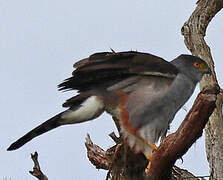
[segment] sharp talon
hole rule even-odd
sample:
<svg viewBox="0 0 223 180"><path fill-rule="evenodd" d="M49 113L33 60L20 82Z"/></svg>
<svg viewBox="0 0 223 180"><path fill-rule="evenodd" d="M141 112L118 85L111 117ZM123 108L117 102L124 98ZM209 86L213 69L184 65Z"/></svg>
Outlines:
<svg viewBox="0 0 223 180"><path fill-rule="evenodd" d="M150 146L153 150L154 151L155 151L159 148L154 144L149 144Z"/></svg>
<svg viewBox="0 0 223 180"><path fill-rule="evenodd" d="M151 163L150 161L145 170L145 174L148 175L150 170L151 164Z"/></svg>
<svg viewBox="0 0 223 180"><path fill-rule="evenodd" d="M146 158L149 162L145 170L145 174L148 175L150 170L151 165L151 161L152 157L153 154L146 156Z"/></svg>

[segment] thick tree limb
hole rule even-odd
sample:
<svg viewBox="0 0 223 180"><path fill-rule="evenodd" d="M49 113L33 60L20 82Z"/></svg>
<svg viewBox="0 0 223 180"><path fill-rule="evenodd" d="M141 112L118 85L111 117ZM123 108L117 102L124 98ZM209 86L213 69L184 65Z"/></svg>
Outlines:
<svg viewBox="0 0 223 180"><path fill-rule="evenodd" d="M31 154L31 159L33 160L34 164L33 171L29 171L30 175L31 174L39 180L48 180L47 176L43 174L40 168L40 166L38 160L38 153L36 152L33 154Z"/></svg>
<svg viewBox="0 0 223 180"><path fill-rule="evenodd" d="M113 179L126 179L130 180L135 179L158 180L169 179L174 165L175 161L184 155L194 142L202 135L202 131L206 124L215 107L215 102L220 89L211 89L213 90L202 91L198 96L192 108L177 131L166 138L161 144L158 149L155 153L151 161L151 167L150 172L148 177L144 177L144 171L147 164L148 163L142 154L135 154L130 151L125 145L123 145L117 149L116 146L109 149L105 152L101 153L101 148L98 152L98 146L94 145L91 141L89 135L87 138L86 146L88 150L88 157L93 164L98 168L106 169L110 169L111 175ZM186 171L175 167L172 174L172 179L182 179L185 177L193 177L193 175ZM92 151L95 153L89 152L89 150ZM89 145L92 148L88 148ZM96 159L95 156L99 156Z"/></svg>
<svg viewBox="0 0 223 180"><path fill-rule="evenodd" d="M200 0L197 2L197 6L187 22L186 21L182 29L182 33L185 39L185 43L187 47L192 53L192 54L200 57L204 59L208 63L212 70L213 76L205 76L200 84L202 90L205 86L214 86L218 87L218 84L215 72L214 71L214 63L212 58L210 49L206 43L204 39L206 32L207 27L210 22L215 15L223 8L223 0ZM206 147L207 157L209 165L211 172L212 179L217 180L223 178L223 144L223 120L222 111L223 91L221 90L217 97L216 108L209 121L205 129Z"/></svg>

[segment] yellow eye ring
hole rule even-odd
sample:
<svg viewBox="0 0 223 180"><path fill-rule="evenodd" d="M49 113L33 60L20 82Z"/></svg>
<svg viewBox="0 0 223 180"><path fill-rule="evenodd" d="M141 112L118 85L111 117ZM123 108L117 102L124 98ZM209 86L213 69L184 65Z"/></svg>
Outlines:
<svg viewBox="0 0 223 180"><path fill-rule="evenodd" d="M194 62L193 66L194 64L194 67L199 68L200 68L200 64L198 62Z"/></svg>

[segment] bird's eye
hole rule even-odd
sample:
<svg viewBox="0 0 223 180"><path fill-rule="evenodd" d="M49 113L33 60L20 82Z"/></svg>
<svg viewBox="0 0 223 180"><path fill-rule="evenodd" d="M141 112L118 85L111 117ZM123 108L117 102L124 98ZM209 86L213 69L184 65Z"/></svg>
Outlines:
<svg viewBox="0 0 223 180"><path fill-rule="evenodd" d="M195 62L194 65L194 67L199 68L200 66L201 65L197 62Z"/></svg>

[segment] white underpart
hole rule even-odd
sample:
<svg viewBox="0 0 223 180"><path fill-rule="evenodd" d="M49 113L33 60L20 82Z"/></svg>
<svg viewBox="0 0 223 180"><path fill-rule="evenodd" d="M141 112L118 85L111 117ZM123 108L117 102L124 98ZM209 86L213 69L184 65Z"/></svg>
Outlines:
<svg viewBox="0 0 223 180"><path fill-rule="evenodd" d="M86 121L94 118L101 114L104 108L104 105L102 101L96 96L91 96L82 103L78 109L74 110L68 110L63 114L61 118L65 120L63 121L66 123L77 123Z"/></svg>

